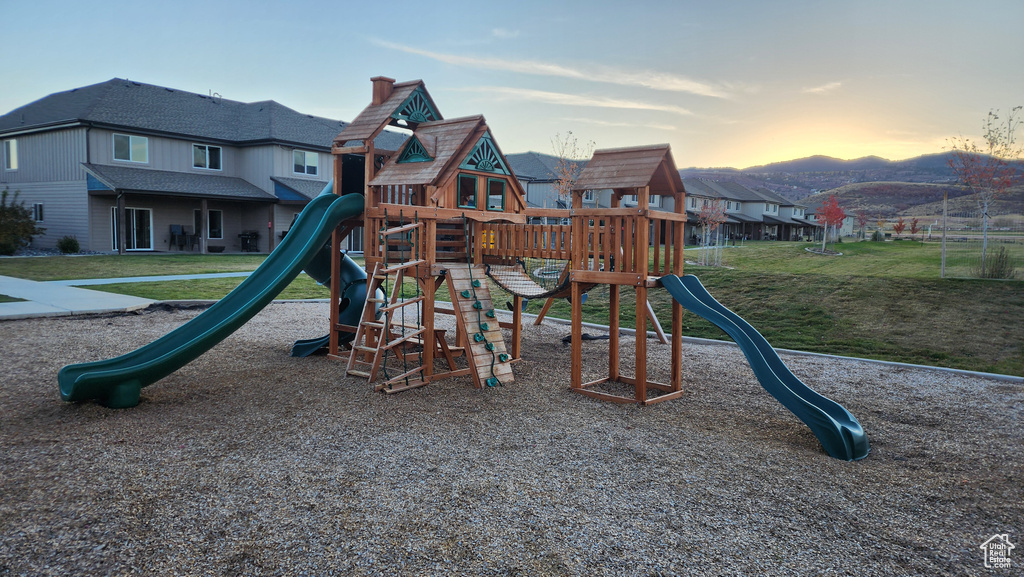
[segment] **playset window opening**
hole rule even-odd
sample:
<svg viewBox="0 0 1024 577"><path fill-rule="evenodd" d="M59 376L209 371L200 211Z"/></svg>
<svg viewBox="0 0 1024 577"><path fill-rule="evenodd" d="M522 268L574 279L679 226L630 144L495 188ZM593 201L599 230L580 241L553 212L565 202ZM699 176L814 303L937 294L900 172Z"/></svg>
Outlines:
<svg viewBox="0 0 1024 577"><path fill-rule="evenodd" d="M503 211L505 207L505 181L502 179L487 178L487 191L488 195L487 210Z"/></svg>
<svg viewBox="0 0 1024 577"><path fill-rule="evenodd" d="M458 208L477 208L477 176L459 174L457 189L458 196Z"/></svg>

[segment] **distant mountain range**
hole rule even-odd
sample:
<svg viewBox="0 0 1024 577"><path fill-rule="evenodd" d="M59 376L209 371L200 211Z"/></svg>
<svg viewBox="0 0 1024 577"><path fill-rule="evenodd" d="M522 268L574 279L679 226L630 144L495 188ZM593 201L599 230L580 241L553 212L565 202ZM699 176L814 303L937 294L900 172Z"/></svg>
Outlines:
<svg viewBox="0 0 1024 577"><path fill-rule="evenodd" d="M813 208L821 204L829 194L835 194L847 212L862 211L874 217L921 216L940 214L943 192L949 192L950 209L975 210L977 204L967 190L957 184L957 178L947 162L952 153L938 153L905 160L893 161L874 156L845 160L820 155L740 169L728 168L687 168L679 171L684 178L702 178L714 180L734 181L750 188L762 186L780 195ZM1024 185L1017 187L991 207L994 214L1024 214ZM1024 163L1018 171L1024 177Z"/></svg>
<svg viewBox="0 0 1024 577"><path fill-rule="evenodd" d="M732 180L748 186L763 186L791 200L798 200L819 192L855 183L884 181L889 182L937 183L950 184L957 179L947 163L950 153L938 153L905 160L893 161L874 156L845 160L820 155L740 169L730 168L687 168L679 171L683 177L705 178L721 180Z"/></svg>

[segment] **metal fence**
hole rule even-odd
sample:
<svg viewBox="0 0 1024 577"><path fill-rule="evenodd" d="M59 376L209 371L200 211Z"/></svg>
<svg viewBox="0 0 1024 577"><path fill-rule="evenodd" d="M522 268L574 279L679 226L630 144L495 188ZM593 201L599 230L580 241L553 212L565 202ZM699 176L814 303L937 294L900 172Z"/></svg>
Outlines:
<svg viewBox="0 0 1024 577"><path fill-rule="evenodd" d="M940 223L942 250L941 277L946 278L979 278L1024 280L1024 216L1017 214L1001 215L990 212L986 224L982 210L963 211L959 210L946 210Z"/></svg>

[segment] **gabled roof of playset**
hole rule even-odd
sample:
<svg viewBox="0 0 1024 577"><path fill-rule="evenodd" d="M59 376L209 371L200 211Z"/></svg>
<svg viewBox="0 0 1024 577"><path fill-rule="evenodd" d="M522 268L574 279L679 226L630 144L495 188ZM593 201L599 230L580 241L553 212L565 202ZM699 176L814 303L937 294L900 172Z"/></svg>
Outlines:
<svg viewBox="0 0 1024 577"><path fill-rule="evenodd" d="M461 159L463 155L458 153L464 150L468 151L487 130L483 116L478 115L469 117L422 123L408 140L402 150L388 161L368 184L373 185L435 185L453 164ZM431 155L432 160L424 162L399 162L406 148L417 142Z"/></svg>
<svg viewBox="0 0 1024 577"><path fill-rule="evenodd" d="M666 144L598 150L581 173L574 186L573 190L634 189L649 186L651 195L674 196L683 193L683 184L671 154L670 146Z"/></svg>
<svg viewBox="0 0 1024 577"><path fill-rule="evenodd" d="M437 121L443 119L421 79L393 84L391 94L381 103L369 105L335 137L335 144L342 145L354 141L362 141L372 136L385 126L401 120L408 120L407 115L403 114L403 109L411 104L418 104L425 108L424 121ZM391 80L378 77L372 80ZM417 99L417 103L410 102L411 99ZM410 124L417 124L414 119Z"/></svg>

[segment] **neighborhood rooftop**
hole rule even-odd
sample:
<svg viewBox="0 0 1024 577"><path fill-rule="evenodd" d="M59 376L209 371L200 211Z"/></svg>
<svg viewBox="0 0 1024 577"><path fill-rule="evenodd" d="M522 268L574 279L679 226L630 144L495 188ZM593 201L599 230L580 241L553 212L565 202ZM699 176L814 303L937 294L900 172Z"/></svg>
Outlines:
<svg viewBox="0 0 1024 577"><path fill-rule="evenodd" d="M132 129L140 133L189 137L217 143L228 143L241 146L274 142L328 150L332 141L346 126L346 122L300 113L272 100L248 103L115 78L105 82L53 94L16 109L0 117L0 134L15 133L83 124L114 129ZM404 135L385 131L377 142L381 148L397 149L404 139Z"/></svg>

